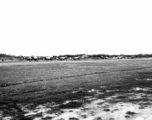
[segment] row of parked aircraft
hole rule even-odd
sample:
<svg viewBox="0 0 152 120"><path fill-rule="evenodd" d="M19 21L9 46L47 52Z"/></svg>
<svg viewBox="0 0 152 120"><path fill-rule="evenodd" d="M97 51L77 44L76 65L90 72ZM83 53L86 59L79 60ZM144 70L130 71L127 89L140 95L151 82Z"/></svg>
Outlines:
<svg viewBox="0 0 152 120"><path fill-rule="evenodd" d="M6 56L6 57L4 56L0 57L1 62L2 61L9 60L17 59L21 61L25 61L23 60L30 61L47 61L60 60L58 61L67 60L79 60L94 59L120 59L124 58L128 59L132 59L137 58L142 56L140 55L136 56L132 55L107 55L103 54L91 55L81 54L77 54L79 55L68 55L52 56Z"/></svg>
<svg viewBox="0 0 152 120"><path fill-rule="evenodd" d="M52 60L77 60L84 59L88 57L87 55L78 55L76 56L54 56L50 57L50 56L43 57L33 56L29 56L24 58L25 60L32 61L45 60L47 61Z"/></svg>

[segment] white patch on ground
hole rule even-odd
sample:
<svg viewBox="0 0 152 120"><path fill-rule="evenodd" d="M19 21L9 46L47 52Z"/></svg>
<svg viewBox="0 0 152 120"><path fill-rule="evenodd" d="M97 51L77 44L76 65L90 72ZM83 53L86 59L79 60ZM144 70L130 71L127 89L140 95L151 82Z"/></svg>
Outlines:
<svg viewBox="0 0 152 120"><path fill-rule="evenodd" d="M2 120L12 120L13 118L12 116L3 117ZM1 117L0 117L1 118ZM0 119L1 120L1 119Z"/></svg>
<svg viewBox="0 0 152 120"><path fill-rule="evenodd" d="M133 88L132 91L145 91L145 92L150 90L150 88L145 88L135 87L137 88Z"/></svg>
<svg viewBox="0 0 152 120"><path fill-rule="evenodd" d="M139 81L143 80L148 81L152 81L152 79L151 78L141 79L136 78L135 80Z"/></svg>
<svg viewBox="0 0 152 120"><path fill-rule="evenodd" d="M81 107L74 109L62 109L63 112L59 114L52 113L48 113L46 112L51 109L45 108L45 107L41 105L35 108L37 109L27 114L25 114L26 116L32 114L43 113L42 116L43 114L42 118L50 117L52 117L52 120L68 120L73 118L81 120L100 120L100 118L103 120L152 120L152 112L152 105L147 106L142 108L141 107L139 104L127 103L120 102L116 103L108 103L105 98L105 100L101 99L91 99L92 101L91 103L87 103L85 104ZM71 102L72 101L67 101L62 104L67 104ZM38 117L33 120L41 120L41 118L39 117ZM112 98L115 97L117 96L112 96ZM88 99L90 99L89 96Z"/></svg>
<svg viewBox="0 0 152 120"><path fill-rule="evenodd" d="M151 81L152 81L152 79L148 78L144 80Z"/></svg>
<svg viewBox="0 0 152 120"><path fill-rule="evenodd" d="M48 103L39 105L35 107L34 108L29 105L19 105L25 113L24 115L25 117L32 116L33 116L33 120L41 120L44 118L46 118L54 120L152 120L152 95L146 93L152 90L151 88L148 88L136 87L129 90L125 93L115 92L112 91L114 90L108 90L104 93L98 90L94 89L88 90L88 93L92 93L95 95L93 96L84 96L85 101L84 101L82 106L74 109L70 108L59 108L59 105L54 103ZM81 104L81 100L67 100L62 103L62 105L67 105L71 103L72 102L80 102ZM113 94L106 97L106 96L102 98L103 99L98 98L98 95L102 96L103 93L103 95L109 93L109 92L113 92L114 93ZM11 120L13 116L6 116L1 119L3 120ZM111 102L109 101L114 101L117 100L121 100L117 102ZM129 101L124 102L123 99L127 100ZM132 102L128 100L133 100L136 102ZM0 115L2 116L3 114L1 111ZM75 94L75 92L72 93Z"/></svg>
<svg viewBox="0 0 152 120"><path fill-rule="evenodd" d="M72 108L69 112L69 110L64 110L64 113L59 116L54 117L52 120L58 120L62 118L65 120L69 120L69 118L78 118L80 120L92 120L96 118L102 118L102 120L136 120L151 120L152 118L152 117L149 116L152 116L152 106L146 107L148 108L140 109L140 105L128 103L120 103L114 104L104 103L103 105L97 104L105 101L101 100L97 100L95 101L94 101L89 104L84 105L82 108L72 110ZM127 114L127 112L129 113L129 112L134 114Z"/></svg>

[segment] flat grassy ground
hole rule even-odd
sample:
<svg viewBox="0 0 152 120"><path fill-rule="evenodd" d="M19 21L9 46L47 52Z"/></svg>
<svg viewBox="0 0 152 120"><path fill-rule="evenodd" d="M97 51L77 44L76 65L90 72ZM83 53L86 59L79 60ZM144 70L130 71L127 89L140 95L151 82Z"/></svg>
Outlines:
<svg viewBox="0 0 152 120"><path fill-rule="evenodd" d="M151 120L152 112L152 70L152 59L122 59L118 60L112 60L68 61L32 62L25 62L17 63L19 62L9 63L0 63L0 120L59 120L127 120Z"/></svg>
<svg viewBox="0 0 152 120"><path fill-rule="evenodd" d="M14 103L40 102L62 101L70 97L77 97L82 95L80 94L77 96L69 96L67 91L72 91L81 88L91 89L92 88L97 88L103 85L112 86L132 84L137 78L144 77L152 77L152 59L131 59L133 60L125 59L119 60L107 60L85 61L79 61L45 62L35 62L13 63L1 63L0 66L0 104Z"/></svg>

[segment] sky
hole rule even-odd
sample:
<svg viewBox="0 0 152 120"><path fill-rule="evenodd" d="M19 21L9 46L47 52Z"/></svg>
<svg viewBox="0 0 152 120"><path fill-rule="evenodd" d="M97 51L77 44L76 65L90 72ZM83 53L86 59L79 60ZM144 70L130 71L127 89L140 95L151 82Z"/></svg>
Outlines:
<svg viewBox="0 0 152 120"><path fill-rule="evenodd" d="M37 55L50 56L54 55L75 54L133 54L146 53L151 54L152 52L152 0L0 0L0 53L3 53L15 55Z"/></svg>

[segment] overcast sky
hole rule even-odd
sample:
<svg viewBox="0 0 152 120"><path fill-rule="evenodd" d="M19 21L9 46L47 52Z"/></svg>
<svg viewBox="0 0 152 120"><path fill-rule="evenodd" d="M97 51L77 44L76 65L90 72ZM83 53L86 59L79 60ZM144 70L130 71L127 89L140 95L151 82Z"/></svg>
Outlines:
<svg viewBox="0 0 152 120"><path fill-rule="evenodd" d="M79 54L83 53L88 54L129 54L148 53L152 53L152 0L0 0L0 53L4 53L16 55L43 55L47 56L65 54Z"/></svg>

